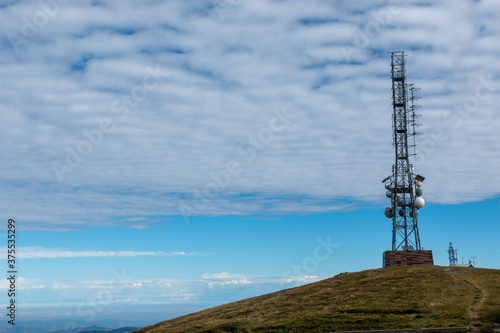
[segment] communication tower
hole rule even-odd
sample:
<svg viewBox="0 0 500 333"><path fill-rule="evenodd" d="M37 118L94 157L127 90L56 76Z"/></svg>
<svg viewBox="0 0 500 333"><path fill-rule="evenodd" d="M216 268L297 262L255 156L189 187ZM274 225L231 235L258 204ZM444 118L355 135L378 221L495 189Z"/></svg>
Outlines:
<svg viewBox="0 0 500 333"><path fill-rule="evenodd" d="M476 262L477 256L473 255L471 258L471 260L470 260L473 267L476 267Z"/></svg>
<svg viewBox="0 0 500 333"><path fill-rule="evenodd" d="M457 265L458 261L457 254L457 250L453 248L451 241L449 244L448 255L449 253L449 264L450 266L454 266Z"/></svg>
<svg viewBox="0 0 500 333"><path fill-rule="evenodd" d="M421 248L418 224L418 211L425 205L421 187L425 177L413 173L413 166L410 162L410 157L416 155L415 136L419 134L416 130L417 124L416 119L420 116L415 112L419 107L414 103L418 98L415 94L418 89L411 84L406 84L405 53L401 52L391 52L392 103L393 109L392 129L393 133L393 143L395 150L395 160L392 170L392 174L381 181L385 183L386 195L391 201L391 207L385 208L385 217L392 219L392 250L384 252L383 267L394 266L419 265L433 265L432 251L426 251Z"/></svg>

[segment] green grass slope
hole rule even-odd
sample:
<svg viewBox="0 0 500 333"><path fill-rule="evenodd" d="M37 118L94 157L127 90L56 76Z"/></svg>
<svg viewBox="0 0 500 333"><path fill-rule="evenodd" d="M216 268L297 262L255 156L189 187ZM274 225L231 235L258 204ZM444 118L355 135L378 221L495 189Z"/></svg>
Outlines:
<svg viewBox="0 0 500 333"><path fill-rule="evenodd" d="M443 327L485 326L485 323L500 323L500 270L469 268L455 268L432 266L413 266L378 269L352 273L344 273L331 278L307 285L247 299L219 306L163 322L135 331L148 333L165 332L275 332L316 332L391 329Z"/></svg>

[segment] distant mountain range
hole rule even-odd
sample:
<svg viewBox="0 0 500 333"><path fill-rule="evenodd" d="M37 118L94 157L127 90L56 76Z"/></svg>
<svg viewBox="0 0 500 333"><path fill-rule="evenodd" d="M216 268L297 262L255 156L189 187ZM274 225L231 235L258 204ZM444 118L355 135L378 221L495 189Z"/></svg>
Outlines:
<svg viewBox="0 0 500 333"><path fill-rule="evenodd" d="M137 327L132 327L128 326L115 329L111 329L103 326L81 326L76 328L70 329L59 329L65 326L66 321L58 320L51 320L47 321L27 321L12 327L5 328L0 326L0 332L17 333L129 333L140 328Z"/></svg>
<svg viewBox="0 0 500 333"><path fill-rule="evenodd" d="M78 332L79 333L129 333L133 331L139 329L136 327L124 327L116 329L111 330L107 330L104 328L96 328L92 327L91 329L87 328L85 329L87 330Z"/></svg>

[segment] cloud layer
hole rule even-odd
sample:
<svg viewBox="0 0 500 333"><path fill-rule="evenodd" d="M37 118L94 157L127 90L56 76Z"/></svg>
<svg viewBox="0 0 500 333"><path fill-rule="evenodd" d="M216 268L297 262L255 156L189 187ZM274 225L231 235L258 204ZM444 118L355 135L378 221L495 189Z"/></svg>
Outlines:
<svg viewBox="0 0 500 333"><path fill-rule="evenodd" d="M380 180L390 173L393 160L391 129L391 99L388 51L407 50L407 78L421 88L422 137L418 137L419 153L414 169L427 177L424 190L427 202L458 203L494 197L500 193L500 136L499 132L500 74L498 37L500 6L496 1L444 1L430 5L411 0L396 6L385 1L348 2L344 1L234 1L198 2L168 1L102 3L85 1L17 2L0 8L2 40L1 84L2 158L2 209L24 220L28 229L77 228L93 225L147 226L164 217L173 215L276 214L325 212L350 209L366 204L378 204L385 200Z"/></svg>
<svg viewBox="0 0 500 333"><path fill-rule="evenodd" d="M19 258L25 259L46 258L70 258L93 257L126 257L149 256L177 256L192 255L196 253L176 252L150 251L100 251L96 250L80 251L73 251L61 249L51 249L40 247L22 247L18 249L19 254Z"/></svg>
<svg viewBox="0 0 500 333"><path fill-rule="evenodd" d="M185 280L161 278L138 279L128 275L126 270L115 272L115 278L104 280L85 280L58 282L49 282L38 279L26 279L22 277L18 279L18 287L30 302L24 302L23 307L29 308L47 306L58 307L63 306L67 307L68 311L65 316L76 314L84 316L88 313L82 309L93 310L95 315L105 310L108 305L115 309L120 306L141 305L160 305L175 304L179 306L186 304L195 304L202 307L208 302L216 302L215 299L220 300L220 294L230 295L233 300L293 287L322 280L319 276L262 277L257 276L249 277L239 274L225 272L221 273L204 273L201 279L193 279ZM8 287L8 281L3 281L0 286Z"/></svg>

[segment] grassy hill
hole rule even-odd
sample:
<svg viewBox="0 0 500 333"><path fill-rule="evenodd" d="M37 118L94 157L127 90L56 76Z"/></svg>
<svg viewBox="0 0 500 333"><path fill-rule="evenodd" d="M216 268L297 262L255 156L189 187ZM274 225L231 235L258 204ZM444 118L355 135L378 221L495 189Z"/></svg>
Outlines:
<svg viewBox="0 0 500 333"><path fill-rule="evenodd" d="M465 327L474 324L476 331L481 324L483 331L493 323L500 323L500 270L472 268L456 268L432 266L410 266L378 269L352 273L344 273L331 278L307 285L247 299L219 306L156 324L136 331L149 333L164 332L174 333L179 332L317 332L363 330L445 327Z"/></svg>

